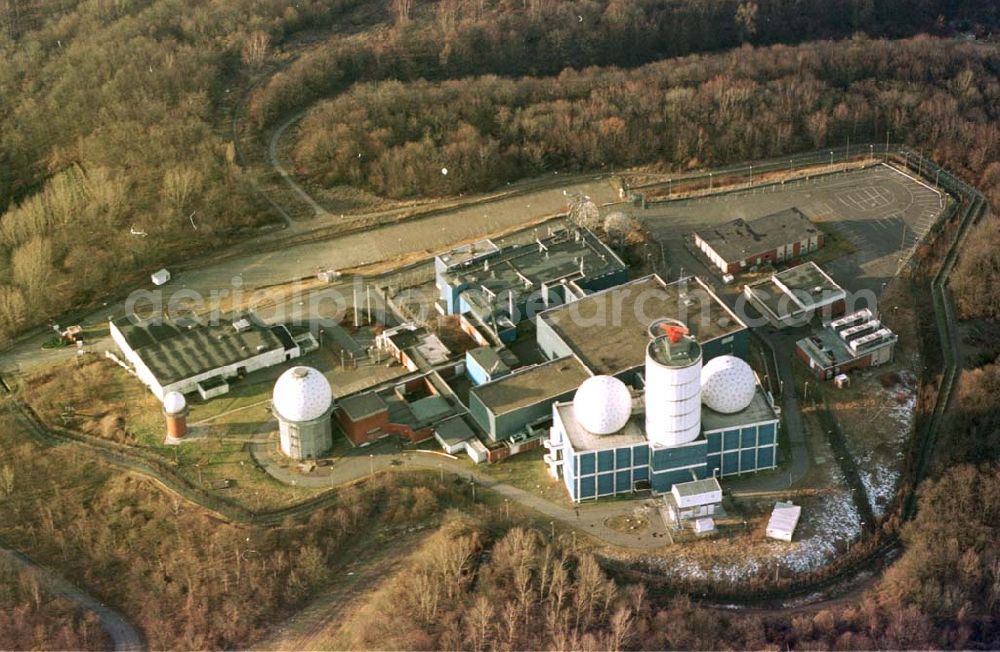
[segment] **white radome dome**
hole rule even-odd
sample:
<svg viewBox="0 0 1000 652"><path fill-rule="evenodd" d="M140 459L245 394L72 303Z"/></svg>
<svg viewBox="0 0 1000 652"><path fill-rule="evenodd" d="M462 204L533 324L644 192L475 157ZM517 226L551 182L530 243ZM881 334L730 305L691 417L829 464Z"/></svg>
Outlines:
<svg viewBox="0 0 1000 652"><path fill-rule="evenodd" d="M287 421L300 422L310 421L318 418L328 411L332 403L332 391L329 383L322 373L312 367L296 366L286 371L280 376L275 384L272 397L272 407L279 417Z"/></svg>
<svg viewBox="0 0 1000 652"><path fill-rule="evenodd" d="M186 409L186 399L180 392L174 391L170 391L164 396L163 403L163 409L168 414L180 414Z"/></svg>
<svg viewBox="0 0 1000 652"><path fill-rule="evenodd" d="M583 382L576 392L573 401L574 416L579 424L589 432L599 435L611 434L623 428L630 418L632 401L628 387L619 379L609 376L594 376Z"/></svg>
<svg viewBox="0 0 1000 652"><path fill-rule="evenodd" d="M729 355L724 355L711 359L701 370L701 395L702 403L714 411L727 414L739 412L749 406L756 392L756 377L751 367L742 359Z"/></svg>

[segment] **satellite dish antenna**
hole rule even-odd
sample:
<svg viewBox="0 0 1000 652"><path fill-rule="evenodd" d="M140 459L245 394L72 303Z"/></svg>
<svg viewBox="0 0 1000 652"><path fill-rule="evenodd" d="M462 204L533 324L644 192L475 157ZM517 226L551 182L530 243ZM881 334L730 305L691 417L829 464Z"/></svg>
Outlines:
<svg viewBox="0 0 1000 652"><path fill-rule="evenodd" d="M448 169L445 167L444 166L441 170L441 174L445 176L447 176L448 172Z"/></svg>

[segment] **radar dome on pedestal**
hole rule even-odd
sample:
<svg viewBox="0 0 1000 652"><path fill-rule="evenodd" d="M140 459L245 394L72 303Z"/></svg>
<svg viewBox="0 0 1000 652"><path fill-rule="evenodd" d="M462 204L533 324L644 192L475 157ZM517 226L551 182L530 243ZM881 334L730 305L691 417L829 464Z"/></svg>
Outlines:
<svg viewBox="0 0 1000 652"><path fill-rule="evenodd" d="M186 409L186 398L179 392L175 391L171 391L164 396L163 403L163 409L166 414L171 415L181 415Z"/></svg>
<svg viewBox="0 0 1000 652"><path fill-rule="evenodd" d="M751 367L742 359L727 354L715 358L705 364L701 372L701 396L703 404L716 412L728 414L740 412L749 406L756 392L756 377Z"/></svg>
<svg viewBox="0 0 1000 652"><path fill-rule="evenodd" d="M166 419L166 423L167 435L170 440L180 440L187 435L187 431L186 418L188 413L185 396L177 391L170 391L163 396L163 413Z"/></svg>
<svg viewBox="0 0 1000 652"><path fill-rule="evenodd" d="M332 406L332 391L329 383L322 373L312 367L296 366L281 374L274 387L272 401L273 408L279 417L287 421L302 422L314 420L324 415Z"/></svg>
<svg viewBox="0 0 1000 652"><path fill-rule="evenodd" d="M577 390L573 400L574 415L578 423L589 432L599 435L611 434L620 430L625 426L631 415L632 398L628 388L620 379L609 376L594 376L583 382Z"/></svg>
<svg viewBox="0 0 1000 652"><path fill-rule="evenodd" d="M275 385L272 398L272 408L279 421L279 445L284 454L293 459L300 460L316 458L327 452L332 446L331 414L333 406L331 386L323 374L311 367L296 366L281 375Z"/></svg>

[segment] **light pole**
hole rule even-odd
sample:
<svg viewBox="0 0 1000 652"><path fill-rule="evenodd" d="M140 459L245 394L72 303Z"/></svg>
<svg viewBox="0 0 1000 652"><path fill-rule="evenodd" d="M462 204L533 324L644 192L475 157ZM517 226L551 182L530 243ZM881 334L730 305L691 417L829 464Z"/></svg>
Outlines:
<svg viewBox="0 0 1000 652"><path fill-rule="evenodd" d="M709 172L709 177L710 183L709 188L710 192L713 188L713 172Z"/></svg>
<svg viewBox="0 0 1000 652"><path fill-rule="evenodd" d="M749 186L752 187L753 183L753 167L751 164L749 167Z"/></svg>
<svg viewBox="0 0 1000 652"><path fill-rule="evenodd" d="M874 157L873 151L874 145L872 144L870 144L870 154L869 159L873 161Z"/></svg>
<svg viewBox="0 0 1000 652"><path fill-rule="evenodd" d="M830 164L832 167L834 160L834 151L832 150L830 150Z"/></svg>
<svg viewBox="0 0 1000 652"><path fill-rule="evenodd" d="M505 512L506 519L509 521L510 520L509 511L509 499L505 498L504 500Z"/></svg>
<svg viewBox="0 0 1000 652"><path fill-rule="evenodd" d="M370 453L369 457L370 463L370 474L373 475L374 473L374 455Z"/></svg>

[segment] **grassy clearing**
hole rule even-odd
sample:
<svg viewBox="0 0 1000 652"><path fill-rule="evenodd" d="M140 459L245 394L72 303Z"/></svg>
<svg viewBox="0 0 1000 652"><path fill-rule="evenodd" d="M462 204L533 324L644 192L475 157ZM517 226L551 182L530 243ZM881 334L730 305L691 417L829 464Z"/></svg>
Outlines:
<svg viewBox="0 0 1000 652"><path fill-rule="evenodd" d="M557 504L565 506L572 506L564 484L548 475L545 465L542 460L546 450L542 448L521 453L496 464L485 464L477 466L476 469L497 480L513 486Z"/></svg>
<svg viewBox="0 0 1000 652"><path fill-rule="evenodd" d="M27 378L22 391L24 397L46 423L65 426L89 434L151 451L172 462L180 474L203 487L244 505L252 510L267 510L287 506L316 495L323 490L283 485L258 468L248 450L248 441L255 436L267 436L276 428L267 405L274 378L282 369L270 370L233 385L230 394L205 402L191 400L190 439L179 446L164 445L165 429L160 403L140 382L104 358L90 357L81 363L66 363Z"/></svg>

